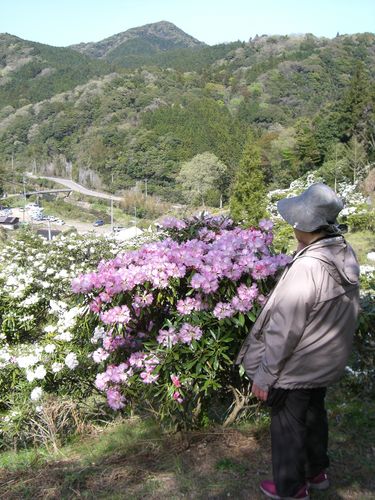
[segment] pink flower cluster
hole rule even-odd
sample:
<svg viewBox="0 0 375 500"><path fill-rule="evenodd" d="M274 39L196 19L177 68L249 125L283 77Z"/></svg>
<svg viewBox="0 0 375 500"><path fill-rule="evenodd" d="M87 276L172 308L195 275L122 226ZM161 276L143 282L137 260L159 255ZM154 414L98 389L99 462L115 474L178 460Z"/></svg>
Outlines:
<svg viewBox="0 0 375 500"><path fill-rule="evenodd" d="M168 229L176 229L178 230L186 228L187 224L182 220L178 219L174 217L167 217L162 220L161 225L163 228Z"/></svg>
<svg viewBox="0 0 375 500"><path fill-rule="evenodd" d="M127 361L117 365L112 364L108 365L105 372L97 374L95 384L98 390L107 392L107 401L110 407L115 410L121 409L124 405L124 399L121 395L121 385L128 383L130 378L139 372L139 376L143 383L148 384L156 382L160 375L153 373L160 361L155 355L151 355L144 352L133 352Z"/></svg>
<svg viewBox="0 0 375 500"><path fill-rule="evenodd" d="M124 407L125 405L124 400L125 402L125 397L121 394L120 390L116 388L109 388L107 391L107 401L109 406L114 410L118 410Z"/></svg>
<svg viewBox="0 0 375 500"><path fill-rule="evenodd" d="M266 299L259 291L256 281L272 276L290 260L284 255L271 255L269 246L272 242L272 222L265 220L260 222L261 229L248 229L234 228L231 220L219 218L207 218L207 227L202 227L202 219L193 219L192 223L196 224L196 238L181 242L168 238L161 241L144 245L140 249L122 254L112 260L100 263L97 271L80 276L72 281L73 292L87 294L90 298L90 309L97 314L108 330L102 337L102 346L93 353L94 362L100 363L106 360L112 353L121 349L126 361L118 365L109 364L104 373L98 374L95 384L98 389L107 393L108 404L115 410L124 407L124 399L121 395L121 385L130 383L135 378L146 384L155 383L159 377L159 364L162 359L141 350L144 338L156 339L159 352L163 347L168 349L179 343L189 345L201 339L203 332L201 328L186 321L177 327L180 320L174 321L175 325L160 329L160 318L174 320L179 315L186 316L203 311L211 312L218 320L229 318L238 313L251 311L255 302L262 304ZM188 223L171 218L166 221L164 227L176 230L188 228ZM112 300L119 296L128 305L111 305ZM173 399L180 403L184 400L179 390L173 392ZM178 377L173 375L171 380L177 390L181 385ZM230 292L223 292L228 283ZM189 321L196 322L194 315Z"/></svg>
<svg viewBox="0 0 375 500"><path fill-rule="evenodd" d="M178 300L176 306L177 311L182 315L188 315L192 312L195 311L199 311L204 309L208 306L203 302L202 297L199 293L194 297L186 297L188 298Z"/></svg>
<svg viewBox="0 0 375 500"><path fill-rule="evenodd" d="M100 318L104 324L124 323L128 323L130 319L130 312L129 308L125 305L121 306L117 306L106 311L101 313Z"/></svg>
<svg viewBox="0 0 375 500"><path fill-rule="evenodd" d="M180 391L174 391L172 395L173 400L174 400L181 404L184 400ZM180 380L178 376L174 375L171 375L171 379L174 387L176 388L180 388L182 385Z"/></svg>
<svg viewBox="0 0 375 500"><path fill-rule="evenodd" d="M132 291L135 287L150 283L154 290L168 287L170 278L183 278L192 272L191 287L208 294L217 291L221 279L226 278L236 281L249 272L254 280L262 279L274 274L279 267L285 265L285 256L281 255L273 256L269 254L270 233L255 229L248 230L237 228L233 230L223 230L216 234L214 241L207 242L197 239L179 243L171 239L145 245L138 250L121 255L110 261L100 263L97 272L79 276L72 281L72 290L77 293L87 293L96 290L105 294L106 302L101 299L95 303L95 308L100 308L111 298L120 293ZM107 324L122 317L121 322L128 322L128 311L120 311L116 309L112 312L108 311L103 317ZM137 295L133 302L136 307L146 307L152 299L151 294Z"/></svg>
<svg viewBox="0 0 375 500"><path fill-rule="evenodd" d="M254 304L255 299L259 298L259 291L255 282L249 287L242 283L237 289L237 293L232 299L230 303L219 302L215 307L213 312L214 316L220 319L231 317L238 312L247 312L251 310Z"/></svg>
<svg viewBox="0 0 375 500"><path fill-rule="evenodd" d="M183 323L183 324L178 332L173 326L168 329L160 329L157 338L157 342L162 345L169 348L178 343L182 343L191 344L193 340L198 340L202 337L203 333L201 329L197 326L192 325L188 323Z"/></svg>
<svg viewBox="0 0 375 500"><path fill-rule="evenodd" d="M108 389L110 385L118 384L127 382L128 378L133 375L133 370L129 368L129 363L124 362L117 366L112 364L108 365L105 372L97 374L95 382L95 386L102 391Z"/></svg>

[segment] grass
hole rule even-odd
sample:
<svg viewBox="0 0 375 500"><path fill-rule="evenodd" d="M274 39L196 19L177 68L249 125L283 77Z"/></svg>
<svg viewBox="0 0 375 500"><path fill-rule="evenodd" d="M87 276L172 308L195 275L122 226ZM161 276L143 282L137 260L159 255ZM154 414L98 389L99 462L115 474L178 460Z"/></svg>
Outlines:
<svg viewBox="0 0 375 500"><path fill-rule="evenodd" d="M44 215L52 215L60 218L64 220L77 220L83 222L93 222L97 219L102 218L106 215L105 212L101 212L97 210L87 209L81 206L75 204L68 201L64 201L60 199L57 199L53 201L47 201L43 200L41 204L44 209Z"/></svg>
<svg viewBox="0 0 375 500"><path fill-rule="evenodd" d="M375 237L373 232L369 231L360 231L356 232L350 232L344 236L356 252L360 264L372 264L368 260L366 256L370 251L375 251Z"/></svg>
<svg viewBox="0 0 375 500"><path fill-rule="evenodd" d="M119 421L84 438L78 439L53 454L41 449L0 453L0 499L39 498L71 499L76 498L121 499L221 499L228 498L257 500L262 498L258 488L259 481L271 476L268 419L264 411L263 416L256 421L248 421L227 429L218 427L182 435L163 433L155 421L135 419ZM328 399L328 409L330 425L330 446L332 486L328 492L313 493L312 498L325 500L344 499L375 499L375 400L354 395L344 387L337 386L330 389Z"/></svg>

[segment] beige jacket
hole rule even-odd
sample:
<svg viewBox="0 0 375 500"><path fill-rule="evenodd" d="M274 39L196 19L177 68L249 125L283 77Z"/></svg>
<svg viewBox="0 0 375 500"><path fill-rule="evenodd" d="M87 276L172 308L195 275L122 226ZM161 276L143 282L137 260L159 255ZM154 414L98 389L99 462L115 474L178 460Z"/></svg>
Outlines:
<svg viewBox="0 0 375 500"><path fill-rule="evenodd" d="M258 317L237 358L236 364L243 364L246 372L256 385L265 390L273 387L286 389L324 387L338 380L344 371L351 349L359 308L359 266L353 250L346 242L342 236L321 239L308 246L296 254L292 262L288 265Z"/></svg>

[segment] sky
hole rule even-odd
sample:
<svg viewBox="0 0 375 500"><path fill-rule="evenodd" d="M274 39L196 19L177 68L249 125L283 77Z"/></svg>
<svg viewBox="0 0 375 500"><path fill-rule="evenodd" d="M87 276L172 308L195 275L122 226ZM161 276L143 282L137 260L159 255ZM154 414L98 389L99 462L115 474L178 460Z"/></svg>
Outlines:
<svg viewBox="0 0 375 500"><path fill-rule="evenodd" d="M98 41L131 28L163 20L170 21L187 33L210 45L237 40L246 41L258 34L275 34L312 33L317 36L334 37L337 33L344 34L363 32L375 32L375 0L197 0L0 0L0 33L9 33L24 39L56 46L65 46L82 42Z"/></svg>

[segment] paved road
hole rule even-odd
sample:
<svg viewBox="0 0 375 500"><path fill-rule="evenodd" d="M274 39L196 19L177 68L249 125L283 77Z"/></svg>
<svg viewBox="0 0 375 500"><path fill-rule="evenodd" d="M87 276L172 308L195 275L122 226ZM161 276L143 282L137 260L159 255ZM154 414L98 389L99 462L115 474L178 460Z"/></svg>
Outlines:
<svg viewBox="0 0 375 500"><path fill-rule="evenodd" d="M33 178L40 178L49 180L65 186L73 190L81 193L85 195L108 200L112 199L115 201L120 201L123 199L117 196L111 195L107 193L91 190L71 180L62 178L55 177L51 177L38 175L38 176L28 173L27 176Z"/></svg>

